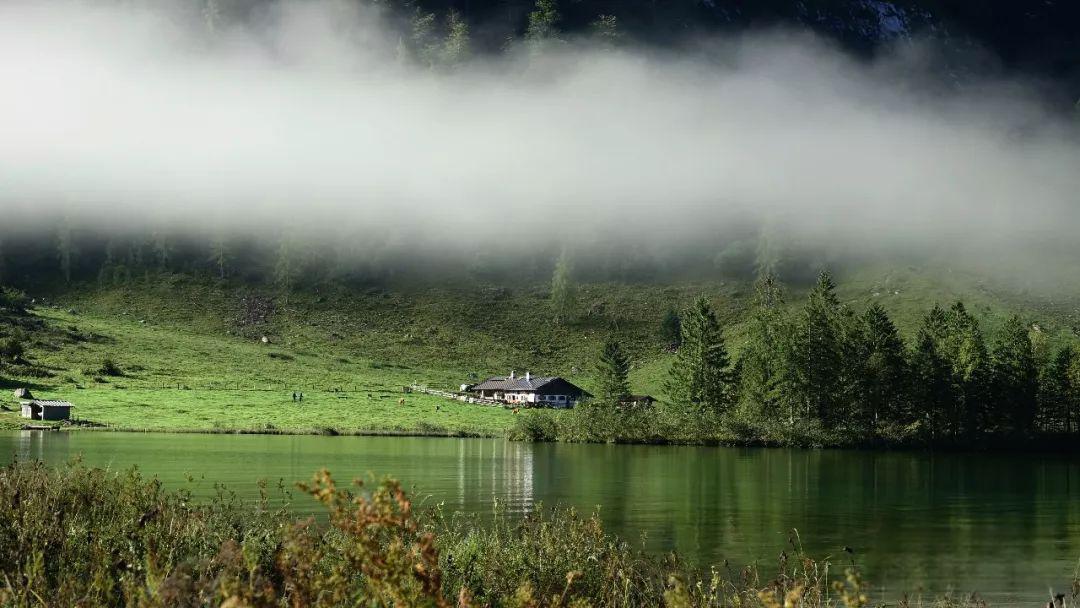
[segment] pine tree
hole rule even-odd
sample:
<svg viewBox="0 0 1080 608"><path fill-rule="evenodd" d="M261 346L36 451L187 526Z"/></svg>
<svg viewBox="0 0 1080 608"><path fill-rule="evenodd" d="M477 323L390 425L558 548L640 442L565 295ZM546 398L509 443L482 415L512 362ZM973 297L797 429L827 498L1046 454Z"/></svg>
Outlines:
<svg viewBox="0 0 1080 608"><path fill-rule="evenodd" d="M604 342L599 357L597 373L598 398L606 403L617 404L626 401L630 394L628 377L630 365L626 355L617 341L610 339Z"/></svg>
<svg viewBox="0 0 1080 608"><path fill-rule="evenodd" d="M775 224L772 219L766 219L762 225L755 249L755 270L759 276L776 275L781 262L781 249L779 243L783 239L777 238Z"/></svg>
<svg viewBox="0 0 1080 608"><path fill-rule="evenodd" d="M986 409L989 398L991 369L988 350L977 320L967 310L963 303L958 301L945 314L945 331L940 343L941 352L951 366L957 399L946 422L949 431L956 438L963 436L971 438L977 437L986 425L987 414Z"/></svg>
<svg viewBox="0 0 1080 608"><path fill-rule="evenodd" d="M935 306L926 316L920 329L909 363L912 382L912 418L923 423L924 435L934 442L943 434L946 418L951 410L955 397L951 366L941 353L939 347L941 337L944 332L944 311Z"/></svg>
<svg viewBox="0 0 1080 608"><path fill-rule="evenodd" d="M766 274L757 282L754 309L747 326L748 340L740 355L738 366L740 412L745 419L764 421L786 419L789 425L794 423L796 408L789 389L792 376L788 370L792 330L783 311L784 298L782 288L772 274Z"/></svg>
<svg viewBox="0 0 1080 608"><path fill-rule="evenodd" d="M557 323L563 323L572 318L575 312L577 303L576 288L572 280L572 263L568 252L564 249L557 262L553 273L550 303Z"/></svg>
<svg viewBox="0 0 1080 608"><path fill-rule="evenodd" d="M1080 354L1074 348L1072 359L1068 371L1068 386L1070 390L1068 399L1066 404L1067 408L1064 415L1064 433L1071 435L1080 433Z"/></svg>
<svg viewBox="0 0 1080 608"><path fill-rule="evenodd" d="M871 373L868 367L869 338L862 321L851 308L841 305L836 318L840 363L836 374L837 381L833 405L828 409L831 413L829 419L835 427L842 423L865 429L875 426L867 423L866 404L861 402L861 392L864 379Z"/></svg>
<svg viewBox="0 0 1080 608"><path fill-rule="evenodd" d="M443 43L441 55L441 63L444 67L453 68L467 61L471 52L470 45L470 33L468 24L456 11L451 10L447 17L447 36Z"/></svg>
<svg viewBox="0 0 1080 608"><path fill-rule="evenodd" d="M948 333L948 314L939 305L935 304L927 313L924 317L921 329L926 331L929 336L934 342L937 348L940 349Z"/></svg>
<svg viewBox="0 0 1080 608"><path fill-rule="evenodd" d="M1040 377L1038 427L1045 432L1070 434L1074 431L1080 396L1080 387L1077 383L1078 378L1075 371L1079 368L1077 354L1073 347L1067 345L1056 352L1045 367Z"/></svg>
<svg viewBox="0 0 1080 608"><path fill-rule="evenodd" d="M524 36L532 53L539 53L550 43L559 39L558 23L561 19L556 0L536 0L535 9L528 15L528 25Z"/></svg>
<svg viewBox="0 0 1080 608"><path fill-rule="evenodd" d="M717 414L725 413L733 403L733 376L728 353L718 320L707 299L701 297L683 316L683 342L675 357L665 389L675 402L699 407L706 411Z"/></svg>
<svg viewBox="0 0 1080 608"><path fill-rule="evenodd" d="M619 44L622 39L622 34L619 30L617 17L613 15L599 15L590 25L591 32L593 39L603 45L613 47Z"/></svg>
<svg viewBox="0 0 1080 608"><path fill-rule="evenodd" d="M796 339L798 352L797 385L796 389L804 404L805 414L816 418L827 424L837 421L843 416L842 398L845 391L842 385L844 358L842 338L843 311L835 292L835 286L828 272L822 272L815 287L809 293Z"/></svg>
<svg viewBox="0 0 1080 608"><path fill-rule="evenodd" d="M225 279L231 260L231 253L228 241L223 232L219 232L215 236L210 245L210 262L213 264L217 271L219 279Z"/></svg>
<svg viewBox="0 0 1080 608"><path fill-rule="evenodd" d="M395 48L395 61L400 66L406 66L411 64L413 60L412 52L404 36L399 36Z"/></svg>
<svg viewBox="0 0 1080 608"><path fill-rule="evenodd" d="M104 254L104 258L99 268L98 279L100 286L120 283L123 278L123 262L121 258L124 248L119 236L113 235L106 240Z"/></svg>
<svg viewBox="0 0 1080 608"><path fill-rule="evenodd" d="M441 46L435 32L436 18L434 13L422 11L418 7L411 23L410 48L410 55L425 66L430 68L435 66L439 58Z"/></svg>
<svg viewBox="0 0 1080 608"><path fill-rule="evenodd" d="M661 323L660 334L666 345L673 346L677 349L681 342L681 320L678 313L673 309L667 309Z"/></svg>
<svg viewBox="0 0 1080 608"><path fill-rule="evenodd" d="M174 247L168 234L160 230L154 230L151 234L154 258L155 258L157 270L161 272L169 270L173 261L174 251Z"/></svg>
<svg viewBox="0 0 1080 608"><path fill-rule="evenodd" d="M1032 430L1037 407L1038 373L1036 366L1034 352L1027 328L1020 318L1014 315L1004 325L995 346L993 354L993 415L999 424L1015 434L1025 434Z"/></svg>
<svg viewBox="0 0 1080 608"><path fill-rule="evenodd" d="M861 351L858 355L861 359L858 398L864 429L874 432L882 422L904 422L909 420L907 396L907 383L908 373L904 344L896 327L880 304L874 304L860 318L862 342Z"/></svg>

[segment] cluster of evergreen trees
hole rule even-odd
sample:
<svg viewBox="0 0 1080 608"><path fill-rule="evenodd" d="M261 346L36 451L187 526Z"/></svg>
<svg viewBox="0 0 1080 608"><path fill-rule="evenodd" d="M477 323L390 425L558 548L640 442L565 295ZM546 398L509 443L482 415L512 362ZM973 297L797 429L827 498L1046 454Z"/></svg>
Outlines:
<svg viewBox="0 0 1080 608"><path fill-rule="evenodd" d="M615 44L622 39L618 17L601 12L590 12L594 16L584 24L580 23L583 8L576 3L571 8L572 18L568 24L557 0L497 0L502 6L490 3L484 8L478 1L455 7L456 3L420 2L416 0L361 0L360 4L380 10L387 25L399 34L396 50L396 60L402 64L417 65L439 71L449 71L463 64L476 54L510 50L522 45L532 54L568 42L571 34L575 40L591 41L596 44ZM201 18L208 32L215 34L232 23L252 18L241 6L228 6L224 0L202 0ZM472 24L483 25L481 40L474 40Z"/></svg>
<svg viewBox="0 0 1080 608"><path fill-rule="evenodd" d="M680 344L665 388L670 406L748 439L782 440L796 434L823 434L831 442L844 444L875 441L968 444L992 438L1027 439L1040 435L1075 436L1080 424L1080 356L1070 345L1048 355L1040 332L1013 315L991 343L987 342L975 317L959 301L947 309L936 306L926 314L913 342L907 345L884 309L876 304L859 315L839 301L831 275L823 272L801 309L793 311L785 305L782 288L772 276L766 276L757 283L756 301L748 323L747 342L735 358L730 355L719 319L705 298L698 299L680 318ZM616 402L628 392L626 360L617 344L606 344L600 359L598 399ZM708 433L721 437L724 433L715 428Z"/></svg>
<svg viewBox="0 0 1080 608"><path fill-rule="evenodd" d="M607 32L617 31L634 40L668 46L712 32L726 33L772 25L807 28L861 54L892 45L894 35L946 42L940 52L948 55L952 79L963 78L972 61L984 62L983 53L969 56L970 48L989 49L1007 65L1076 83L1076 72L1069 67L1078 43L1070 25L1075 23L1079 9L1072 3L1019 3L1009 0L986 0L980 3L942 2L938 0L910 0L886 29L880 9L862 2L833 0L760 0L753 2L730 0L663 2L656 0L562 0L472 0L448 2L444 0L360 0L381 8L408 33L403 42L413 56L423 60L434 57L436 63L455 55L462 45L443 43L464 38L459 30L465 27L467 47L480 52L495 52L507 46L507 41L539 34L566 37L591 33L602 40ZM231 20L246 18L263 2L256 0L201 0L201 16L211 30L219 30ZM1024 28L1009 27L1022 21ZM1073 91L1068 103L1077 101Z"/></svg>

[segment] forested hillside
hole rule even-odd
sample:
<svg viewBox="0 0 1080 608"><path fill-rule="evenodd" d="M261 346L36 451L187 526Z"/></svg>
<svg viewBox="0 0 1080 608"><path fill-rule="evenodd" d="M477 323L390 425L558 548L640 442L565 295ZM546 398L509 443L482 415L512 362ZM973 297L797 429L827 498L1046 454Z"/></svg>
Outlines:
<svg viewBox="0 0 1080 608"><path fill-rule="evenodd" d="M1080 74L1080 41L1074 24L1080 21L1080 8L1075 3L1056 0L1035 3L998 0L974 3L938 0L767 0L749 3L736 0L542 0L372 0L404 22L412 21L412 30L422 47L430 43L427 38L437 32L462 34L458 20L467 25L476 49L490 53L505 48L508 39L542 35L599 35L602 39L676 46L693 43L700 37L716 33L729 34L775 27L813 30L856 52L871 53L913 40L930 40L951 54L957 65L975 69L1008 70L1034 76L1064 78L1074 83ZM246 18L266 4L263 0L207 0L208 11L220 18Z"/></svg>
<svg viewBox="0 0 1080 608"><path fill-rule="evenodd" d="M835 286L740 279L581 281L567 255L546 265L549 280L483 281L463 275L453 280L370 278L361 283L310 277L290 283L216 276L208 269L190 274L147 267L94 279L59 279L8 291L0 337L0 382L74 400L88 421L122 428L201 430L466 433L500 434L510 429L515 417L483 407L441 403L436 397L411 396L405 406L394 405L402 387L415 383L443 389L512 370L564 375L598 395L596 402L550 420L525 415L515 437L593 441L768 442L835 446L870 441L964 444L1073 433L1080 421L1076 328L1080 322L1076 301L1044 297L1007 288L972 274L931 268L848 268ZM611 409L611 386L662 398L655 412ZM600 350L614 342L624 354L626 377L612 381ZM289 392L308 389L310 405L302 410L286 407ZM693 303L704 295L707 309Z"/></svg>

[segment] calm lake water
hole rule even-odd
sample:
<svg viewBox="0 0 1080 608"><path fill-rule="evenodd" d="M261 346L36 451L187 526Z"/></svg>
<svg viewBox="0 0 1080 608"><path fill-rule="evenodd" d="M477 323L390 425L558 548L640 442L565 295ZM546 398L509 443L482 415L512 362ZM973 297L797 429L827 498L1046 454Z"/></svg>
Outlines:
<svg viewBox="0 0 1080 608"><path fill-rule="evenodd" d="M979 454L946 454L510 443L502 440L423 438L14 432L0 435L0 457L41 460L60 465L79 455L87 464L121 470L135 465L174 488L189 486L198 497L211 495L217 482L245 497L256 496L258 479L295 481L308 479L317 468L328 467L340 481L372 473L392 475L450 510L487 513L496 499L514 513L528 512L540 503L571 505L588 511L597 506L609 529L654 551L677 549L699 564L758 562L769 569L786 546L790 529L798 529L807 552L816 557L831 555L846 563L842 548L849 545L869 581L894 599L903 591L976 591L997 603L1045 599L1048 588L1065 591L1080 557L1080 460L1068 457ZM306 498L295 493L292 507L300 513L316 511Z"/></svg>

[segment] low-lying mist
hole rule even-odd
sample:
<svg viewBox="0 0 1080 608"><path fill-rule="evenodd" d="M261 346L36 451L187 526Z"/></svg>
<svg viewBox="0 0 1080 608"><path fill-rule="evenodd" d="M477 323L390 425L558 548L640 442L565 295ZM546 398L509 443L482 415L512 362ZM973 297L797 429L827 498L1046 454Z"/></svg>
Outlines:
<svg viewBox="0 0 1080 608"><path fill-rule="evenodd" d="M1029 261L1049 252L1070 257L1076 252L1080 151L1074 118L1046 107L1024 81L983 80L957 86L934 69L933 50L911 41L873 60L854 59L806 33L772 31L696 41L677 52L609 45L583 39L511 44L505 53L431 67L402 51L404 33L376 9L331 2L270 3L242 23L217 23L203 11L160 4L15 1L0 4L0 234L12 238L64 224L101 232L160 231L199 234L289 235L316 241L395 244L396 248L468 257L482 250L556 250L560 247L627 243L661 256L691 244L721 253L734 240L765 232L778 248L792 242L856 256L930 251L987 260L986 267L1006 267L1001 258Z"/></svg>

